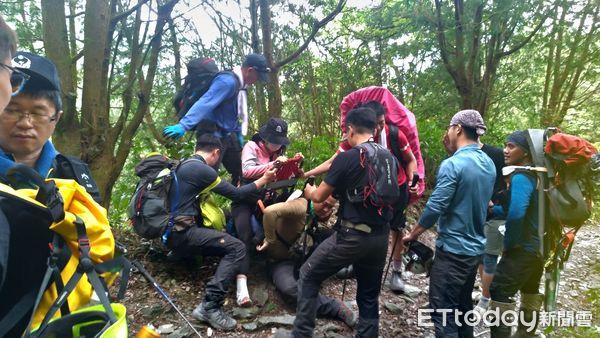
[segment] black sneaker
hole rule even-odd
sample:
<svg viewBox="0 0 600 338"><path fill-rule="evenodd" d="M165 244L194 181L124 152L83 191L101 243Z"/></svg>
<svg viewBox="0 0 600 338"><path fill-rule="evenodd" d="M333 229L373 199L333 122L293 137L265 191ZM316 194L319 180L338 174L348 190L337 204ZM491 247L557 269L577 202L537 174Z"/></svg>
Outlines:
<svg viewBox="0 0 600 338"><path fill-rule="evenodd" d="M215 309L205 310L204 302L197 307L193 310L192 316L197 319L208 324L213 328L228 331L235 329L237 324L236 320L227 315L220 307Z"/></svg>
<svg viewBox="0 0 600 338"><path fill-rule="evenodd" d="M353 278L355 277L355 273L353 268L353 264L348 266L341 269L336 273L336 277L339 279L348 279Z"/></svg>

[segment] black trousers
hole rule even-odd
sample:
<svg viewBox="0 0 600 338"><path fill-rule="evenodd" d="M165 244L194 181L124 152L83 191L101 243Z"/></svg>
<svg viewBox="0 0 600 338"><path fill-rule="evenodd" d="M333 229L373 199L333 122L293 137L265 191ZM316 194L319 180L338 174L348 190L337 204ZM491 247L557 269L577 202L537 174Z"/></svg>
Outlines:
<svg viewBox="0 0 600 338"><path fill-rule="evenodd" d="M222 305L224 298L229 286L235 275L240 273L245 274L248 268L248 264L245 245L239 240L224 232L217 231L213 229L205 228L194 226L185 231L171 233L167 246L175 252L187 255L217 256L222 257L219 263L214 275L206 285L205 300Z"/></svg>
<svg viewBox="0 0 600 338"><path fill-rule="evenodd" d="M231 210L235 228L237 234L237 238L241 240L248 248L252 248L253 244L254 244L252 240L254 235L251 224L251 219L253 212L255 208L255 204L246 203L240 202L236 202L232 204L232 208Z"/></svg>
<svg viewBox="0 0 600 338"><path fill-rule="evenodd" d="M357 337L378 337L379 308L378 299L387 250L389 226L385 226L370 234L342 227L320 244L315 251L301 267L298 285L298 302L293 331L294 337L312 337L315 326L315 320L318 304L317 300L321 283L343 267L353 264L358 284L356 298L359 310L359 320L357 326Z"/></svg>
<svg viewBox="0 0 600 338"><path fill-rule="evenodd" d="M429 292L429 296L430 308L435 311L430 314L435 327L435 333L436 337L473 337L473 327L465 324L464 318L464 314L473 309L471 295L473 288L478 266L481 260L481 255L477 256L471 256L459 255L448 252L438 247L435 254L430 277ZM435 310L447 309L460 310L463 314L457 318L459 322L455 321L455 312L446 313L444 322L444 313Z"/></svg>
<svg viewBox="0 0 600 338"><path fill-rule="evenodd" d="M296 263L292 260L275 261L271 266L270 272L272 280L276 288L281 295L285 302L293 306L297 306L298 290L298 279L296 276ZM319 294L317 298L317 309L316 316L322 318L334 318L338 314L341 304L338 300Z"/></svg>
<svg viewBox="0 0 600 338"><path fill-rule="evenodd" d="M490 289L491 298L496 301L508 303L518 290L526 294L535 294L539 293L539 286L543 271L544 262L539 256L519 248L511 249L504 253L497 267Z"/></svg>

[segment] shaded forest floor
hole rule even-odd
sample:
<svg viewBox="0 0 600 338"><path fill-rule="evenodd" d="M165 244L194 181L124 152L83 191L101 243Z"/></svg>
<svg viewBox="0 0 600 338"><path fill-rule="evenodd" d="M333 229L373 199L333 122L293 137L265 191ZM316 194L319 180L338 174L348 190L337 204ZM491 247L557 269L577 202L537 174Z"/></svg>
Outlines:
<svg viewBox="0 0 600 338"><path fill-rule="evenodd" d="M228 313L253 317L249 319L238 319L236 331L224 332L213 330L194 319L190 314L202 298L205 284L212 275L218 262L217 258L197 259L173 262L169 261L159 245L143 242L134 234L125 230L117 230L117 239L127 246L129 259L140 261L199 332L205 337L270 337L277 327L287 327L281 324L265 325L250 331L248 323L256 322L256 317L293 315L295 308L285 305L268 278L264 264L252 262L249 277L249 289L256 306L246 313L235 307L235 285L230 288L224 308ZM558 311L592 311L591 328L573 327L545 328L547 337L585 337L600 336L600 252L598 248L600 241L600 224L595 223L582 228L578 234L571 257L563 272L560 287ZM156 327L163 327L163 337L193 337L193 333L177 313L139 273L133 273L130 278L128 289L124 303L127 308L129 329L131 338L144 325L151 323ZM427 294L429 279L422 275L412 275L405 273L405 282L421 289L420 294L411 297L394 293L383 287L380 298L380 337L419 337L432 335L431 329L417 326L417 309L427 307ZM354 333L340 321L319 319L314 337L351 337ZM322 285L321 293L340 299L344 282L332 277ZM355 294L356 290L356 280L348 280L344 300L356 310ZM421 236L422 241L433 247L435 234L430 231ZM488 329L480 327L475 330L478 337L489 337Z"/></svg>

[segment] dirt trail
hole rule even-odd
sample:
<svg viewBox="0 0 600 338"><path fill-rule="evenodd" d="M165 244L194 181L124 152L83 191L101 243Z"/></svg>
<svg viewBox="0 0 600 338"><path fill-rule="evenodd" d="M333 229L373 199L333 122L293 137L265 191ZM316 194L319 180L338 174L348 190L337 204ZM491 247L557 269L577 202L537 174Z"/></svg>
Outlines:
<svg viewBox="0 0 600 338"><path fill-rule="evenodd" d="M212 274L216 266L217 259L198 260L174 263L166 261L163 253L154 253L148 250L148 244L142 244L136 236L129 234L121 234L118 238L124 242L130 250L129 257L140 260L187 317L206 338L210 332L212 337L269 337L277 326L267 326L254 331L248 331L242 327L241 323L235 331L226 333L211 330L192 319L190 315L194 307L200 302L205 283ZM586 301L587 290L600 288L600 269L595 268L600 260L600 224L584 226L578 234L570 260L565 267L560 285L558 309L564 311L594 311ZM432 330L416 326L418 309L427 305L427 292L429 279L422 275L407 276L406 282L420 288L422 292L416 297L395 294L383 288L380 298L380 337L413 337L428 336ZM183 337L186 331L185 324L177 314L139 274L134 273L131 278L126 298L124 302L127 307L130 336L134 336L141 326L150 323L156 326L170 325L176 332L165 337ZM259 309L259 316L276 316L294 313L294 309L284 304L268 279L261 264L253 264L248 286L263 296L269 296L265 304ZM315 337L325 336L323 330L330 329L327 333L327 337L351 337L353 332L341 322L318 319L317 324L318 332ZM322 292L333 297L341 298L344 283L336 278L331 278L323 284ZM346 284L345 301L355 306L356 282L351 280ZM232 311L235 300L235 293L229 292L224 309ZM421 239L429 245L433 245L434 237L433 232L426 232ZM549 333L547 337L565 336L560 333ZM594 318L591 324L597 326L599 322L598 318ZM488 333L483 333L478 337L487 337Z"/></svg>

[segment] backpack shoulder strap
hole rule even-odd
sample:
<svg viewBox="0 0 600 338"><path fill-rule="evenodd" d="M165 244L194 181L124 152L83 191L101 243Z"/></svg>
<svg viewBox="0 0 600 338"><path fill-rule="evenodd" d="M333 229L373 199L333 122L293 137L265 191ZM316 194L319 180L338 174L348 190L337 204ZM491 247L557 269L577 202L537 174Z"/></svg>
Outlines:
<svg viewBox="0 0 600 338"><path fill-rule="evenodd" d="M55 158L55 165L53 177L65 179L74 179L78 183L85 188L85 189L93 198L97 202L102 204L102 199L97 185L93 178L90 170L87 164L78 158L73 156L57 154Z"/></svg>
<svg viewBox="0 0 600 338"><path fill-rule="evenodd" d="M399 128L396 126L392 124L388 124L390 139L391 146L391 150L392 154L396 157L399 162L402 161L402 155L400 149L400 145L398 141L399 133Z"/></svg>
<svg viewBox="0 0 600 338"><path fill-rule="evenodd" d="M240 90L246 90L241 88L241 83L237 75L231 70L224 70L215 74L214 78L213 79L222 74L228 74L234 77L235 81L235 89L234 91L229 98L236 98Z"/></svg>

